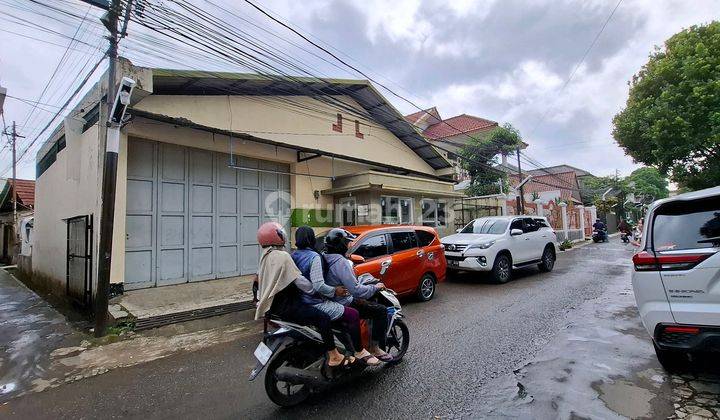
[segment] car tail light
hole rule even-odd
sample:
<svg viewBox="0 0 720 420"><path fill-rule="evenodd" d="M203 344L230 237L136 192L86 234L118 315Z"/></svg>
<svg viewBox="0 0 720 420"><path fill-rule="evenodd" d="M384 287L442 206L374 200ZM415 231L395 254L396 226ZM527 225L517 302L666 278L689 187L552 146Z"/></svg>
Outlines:
<svg viewBox="0 0 720 420"><path fill-rule="evenodd" d="M656 256L646 251L643 251L633 256L633 261L636 271L674 271L691 269L712 255L711 253L693 254L684 254L662 255Z"/></svg>
<svg viewBox="0 0 720 420"><path fill-rule="evenodd" d="M664 332L669 333L676 333L695 334L699 334L701 330L697 327L672 326L668 326L664 328Z"/></svg>

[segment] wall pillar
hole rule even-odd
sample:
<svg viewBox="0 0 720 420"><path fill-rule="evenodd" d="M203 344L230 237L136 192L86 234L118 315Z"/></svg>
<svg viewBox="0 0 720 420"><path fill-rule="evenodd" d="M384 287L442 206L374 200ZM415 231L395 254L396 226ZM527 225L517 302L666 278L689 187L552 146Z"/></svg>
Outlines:
<svg viewBox="0 0 720 420"><path fill-rule="evenodd" d="M501 207L502 215L508 215L507 203L508 197L507 195L501 194L499 198L502 202Z"/></svg>
<svg viewBox="0 0 720 420"><path fill-rule="evenodd" d="M584 210L584 206L580 205L579 205L575 207L577 207L579 215L579 226L583 240L585 237L585 221Z"/></svg>
<svg viewBox="0 0 720 420"><path fill-rule="evenodd" d="M544 215L544 210L542 200L538 198L539 199L534 200L535 205L536 203L537 210L537 214L539 217L543 217Z"/></svg>
<svg viewBox="0 0 720 420"><path fill-rule="evenodd" d="M568 222L567 207L567 203L563 202L559 204L561 208L562 222L563 235L565 240L569 239L568 238Z"/></svg>
<svg viewBox="0 0 720 420"><path fill-rule="evenodd" d="M595 205L588 207L589 211L590 209L591 219L593 222L593 224L596 219L597 221L597 209Z"/></svg>

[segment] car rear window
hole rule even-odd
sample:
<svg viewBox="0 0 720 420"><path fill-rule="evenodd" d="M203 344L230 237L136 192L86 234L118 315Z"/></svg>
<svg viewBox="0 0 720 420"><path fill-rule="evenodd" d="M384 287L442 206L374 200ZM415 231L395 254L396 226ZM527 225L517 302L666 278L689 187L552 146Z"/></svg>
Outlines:
<svg viewBox="0 0 720 420"><path fill-rule="evenodd" d="M423 247L431 244L435 238L435 236L433 233L421 230L416 230L416 233L418 238L419 246Z"/></svg>
<svg viewBox="0 0 720 420"><path fill-rule="evenodd" d="M412 232L394 232L390 234L393 248L393 252L398 252L417 247L417 240L415 234Z"/></svg>
<svg viewBox="0 0 720 420"><path fill-rule="evenodd" d="M536 224L539 228L548 228L550 227L548 223L545 219L534 219Z"/></svg>
<svg viewBox="0 0 720 420"><path fill-rule="evenodd" d="M688 202L682 201L668 203L659 208L655 213L652 242L653 249L657 251L696 249L720 247L720 196L707 199Z"/></svg>

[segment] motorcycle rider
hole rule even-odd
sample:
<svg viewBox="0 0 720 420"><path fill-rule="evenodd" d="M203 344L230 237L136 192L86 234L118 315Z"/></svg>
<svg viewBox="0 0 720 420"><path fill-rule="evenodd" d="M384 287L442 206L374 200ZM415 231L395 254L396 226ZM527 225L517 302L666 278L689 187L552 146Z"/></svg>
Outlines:
<svg viewBox="0 0 720 420"><path fill-rule="evenodd" d="M362 347L360 336L359 314L357 310L351 307L345 306L331 299L335 297L343 297L351 295L344 286L330 286L325 283L322 258L316 249L316 237L313 229L308 226L300 226L295 233L295 243L297 250L293 252L292 258L304 277L310 280L314 294L302 294L302 301L327 314L332 320L340 323L342 330L347 332L351 339L351 348L355 353L355 357L361 359L371 354Z"/></svg>
<svg viewBox="0 0 720 420"><path fill-rule="evenodd" d="M385 346L385 338L388 322L386 306L366 300L385 287L382 283L371 285L359 284L355 275L352 262L346 256L349 243L356 237L349 232L340 228L333 228L327 234L324 241L326 249L323 256L327 267L326 269L325 282L332 286L346 286L351 296L341 297L335 297L334 299L344 305L357 309L361 318L372 320L371 337L371 344L368 348L369 352L367 356L360 358L372 364L373 359L389 362L394 359L381 348Z"/></svg>
<svg viewBox="0 0 720 420"><path fill-rule="evenodd" d="M327 354L326 362L330 367L347 366L355 362L355 358L343 355L336 347L331 325L331 319L326 313L302 302L301 297L302 293L313 293L312 284L300 272L290 256L284 249L285 242L287 237L281 225L276 222L268 222L259 227L257 234L257 239L262 249L258 271L258 285L259 299L256 310L255 319L259 319L269 314L275 315L284 320L305 325L312 325L318 328Z"/></svg>
<svg viewBox="0 0 720 420"><path fill-rule="evenodd" d="M607 239L607 226L598 218L593 225L593 229L597 231L601 234L602 239L605 240Z"/></svg>

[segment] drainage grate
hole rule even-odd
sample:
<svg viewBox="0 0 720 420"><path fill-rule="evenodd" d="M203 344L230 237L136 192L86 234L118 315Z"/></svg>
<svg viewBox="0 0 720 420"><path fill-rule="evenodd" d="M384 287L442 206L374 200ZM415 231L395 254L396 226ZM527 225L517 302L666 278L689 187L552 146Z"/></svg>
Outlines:
<svg viewBox="0 0 720 420"><path fill-rule="evenodd" d="M181 322L211 317L244 310L253 309L254 305L252 301L245 301L235 303L210 307L169 314L135 320L135 330L144 330Z"/></svg>

